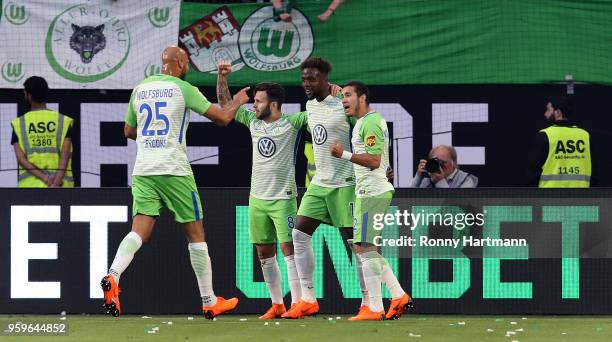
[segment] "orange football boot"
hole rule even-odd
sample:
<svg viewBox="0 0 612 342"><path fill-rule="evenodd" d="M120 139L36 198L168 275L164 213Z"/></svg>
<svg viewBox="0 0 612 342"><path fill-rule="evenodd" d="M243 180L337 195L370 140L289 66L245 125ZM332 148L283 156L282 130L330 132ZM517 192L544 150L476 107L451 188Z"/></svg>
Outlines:
<svg viewBox="0 0 612 342"><path fill-rule="evenodd" d="M217 303L212 306L203 306L202 309L204 316L208 319L212 319L221 314L226 313L234 309L237 305L239 301L238 298L234 297L226 300L222 297L217 296Z"/></svg>
<svg viewBox="0 0 612 342"><path fill-rule="evenodd" d="M103 306L106 310L108 314L110 314L115 317L119 316L121 312L121 307L119 297L120 289L117 284L113 276L109 274L101 279L101 287L104 293L104 302Z"/></svg>
<svg viewBox="0 0 612 342"><path fill-rule="evenodd" d="M264 315L260 316L259 319L273 319L280 318L282 314L286 313L286 309L284 304L272 304L272 305L267 311Z"/></svg>
<svg viewBox="0 0 612 342"><path fill-rule="evenodd" d="M383 309L379 312L375 312L371 311L369 307L366 306L362 306L363 310L361 308L357 316L351 317L348 319L351 321L366 321L364 320L373 321L380 321L385 319L385 314Z"/></svg>
<svg viewBox="0 0 612 342"><path fill-rule="evenodd" d="M310 303L305 301L302 299L297 303L288 311L281 315L282 318L293 319L297 319L302 318L306 316L315 316L319 311L319 306L317 301Z"/></svg>
<svg viewBox="0 0 612 342"><path fill-rule="evenodd" d="M354 318L360 315L363 310L368 309L370 308L366 305L361 305L359 309L357 315L350 318L349 319L349 320L353 320L351 319Z"/></svg>
<svg viewBox="0 0 612 342"><path fill-rule="evenodd" d="M388 311L385 317L388 320L394 320L399 318L404 313L406 309L413 307L413 303L411 298L405 293L402 297L392 300Z"/></svg>

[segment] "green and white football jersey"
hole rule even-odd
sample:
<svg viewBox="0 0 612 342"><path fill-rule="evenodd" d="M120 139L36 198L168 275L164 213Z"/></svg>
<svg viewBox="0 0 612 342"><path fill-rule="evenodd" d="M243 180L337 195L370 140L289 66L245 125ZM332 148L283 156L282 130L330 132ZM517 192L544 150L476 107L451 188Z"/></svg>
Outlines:
<svg viewBox="0 0 612 342"><path fill-rule="evenodd" d="M189 122L189 108L199 113L204 113L210 108L211 104L196 87L176 77L161 74L148 77L144 80L133 90L125 120L127 124L133 127L137 127L137 155L133 175L143 176L152 175L172 175L181 176L192 175L192 171L187 155L185 136Z"/></svg>
<svg viewBox="0 0 612 342"><path fill-rule="evenodd" d="M389 135L386 121L378 112L369 112L357 121L353 129L352 144L354 154L362 154L367 153L377 155L381 155L381 160L379 168L372 170L357 164L353 164L356 178L356 188L355 186L356 197L361 198L375 196L388 191L394 191L394 187L388 180L386 176L386 171L389 165Z"/></svg>
<svg viewBox="0 0 612 342"><path fill-rule="evenodd" d="M281 118L270 123L257 119L256 113L240 107L235 119L249 128L252 139L252 155L251 196L264 200L287 199L295 198L297 194L297 189L295 181L295 150L298 134L301 128L306 126L307 120L306 111L290 115L283 114Z"/></svg>
<svg viewBox="0 0 612 342"><path fill-rule="evenodd" d="M320 102L315 99L307 101L306 106L306 110L308 113L308 126L312 136L314 157L315 161L316 171L311 183L317 185L324 187L335 188L354 185L354 175L352 163L346 160L333 157L330 153L331 145L337 140L342 144L345 150L350 150L350 120L346 115L340 98L330 95Z"/></svg>

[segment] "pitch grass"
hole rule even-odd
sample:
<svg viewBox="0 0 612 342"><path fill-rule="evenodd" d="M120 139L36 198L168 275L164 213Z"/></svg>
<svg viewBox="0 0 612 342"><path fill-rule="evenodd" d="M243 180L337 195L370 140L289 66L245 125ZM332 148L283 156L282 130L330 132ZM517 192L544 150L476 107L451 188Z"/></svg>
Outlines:
<svg viewBox="0 0 612 342"><path fill-rule="evenodd" d="M59 316L3 315L0 319L3 331L9 321L57 323L68 322L69 336L31 336L21 337L0 335L0 341L104 341L208 341L310 341L373 341L377 342L396 341L508 341L612 341L612 317L590 316L467 316L410 315L396 321L366 322L347 322L348 316L336 316L320 315L313 319L262 321L251 315L225 315L211 322L200 316L144 316L128 315L117 318L95 315L69 315L62 321Z"/></svg>

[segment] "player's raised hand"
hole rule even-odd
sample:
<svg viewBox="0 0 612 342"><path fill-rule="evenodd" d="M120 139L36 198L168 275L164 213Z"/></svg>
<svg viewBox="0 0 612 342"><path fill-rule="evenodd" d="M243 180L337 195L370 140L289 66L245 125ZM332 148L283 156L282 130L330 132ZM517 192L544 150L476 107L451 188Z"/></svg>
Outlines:
<svg viewBox="0 0 612 342"><path fill-rule="evenodd" d="M331 83L329 84L330 88L330 94L335 97L341 94L342 88L341 86L334 84Z"/></svg>
<svg viewBox="0 0 612 342"><path fill-rule="evenodd" d="M233 101L239 103L237 104L241 105L245 104L249 102L249 96L247 92L249 89L250 91L250 87L246 87L242 89L237 93L233 96Z"/></svg>
<svg viewBox="0 0 612 342"><path fill-rule="evenodd" d="M427 173L425 166L427 161L423 159L422 158L419 162L417 169L417 171L423 175L426 175Z"/></svg>
<svg viewBox="0 0 612 342"><path fill-rule="evenodd" d="M227 60L220 60L217 65L217 70L219 75L222 76L226 76L230 73L232 68L231 61Z"/></svg>
<svg viewBox="0 0 612 342"><path fill-rule="evenodd" d="M343 146L342 145L337 139L331 146L330 153L331 151L331 155L337 158L339 158L341 157L344 150Z"/></svg>

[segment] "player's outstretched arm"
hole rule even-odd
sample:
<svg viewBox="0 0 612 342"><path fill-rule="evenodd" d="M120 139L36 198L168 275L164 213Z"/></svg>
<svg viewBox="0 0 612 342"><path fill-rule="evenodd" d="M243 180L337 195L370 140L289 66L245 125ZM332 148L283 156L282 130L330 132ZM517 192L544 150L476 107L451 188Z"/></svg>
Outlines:
<svg viewBox="0 0 612 342"><path fill-rule="evenodd" d="M228 105L221 108L211 105L206 112L202 114L208 118L212 121L219 125L226 126L233 120L238 110L241 106L249 101L249 97L247 92L251 87L245 87L233 96L232 101Z"/></svg>
<svg viewBox="0 0 612 342"><path fill-rule="evenodd" d="M371 154L367 153L359 154L354 154L344 150L343 146L337 141L331 146L331 153L334 157L348 160L356 164L372 169L376 169L380 167L381 158L381 154Z"/></svg>
<svg viewBox="0 0 612 342"><path fill-rule="evenodd" d="M227 76L231 71L231 61L221 60L217 65L217 70L218 72L216 89L217 93L218 102L221 107L225 107L232 101L232 97L228 87Z"/></svg>

